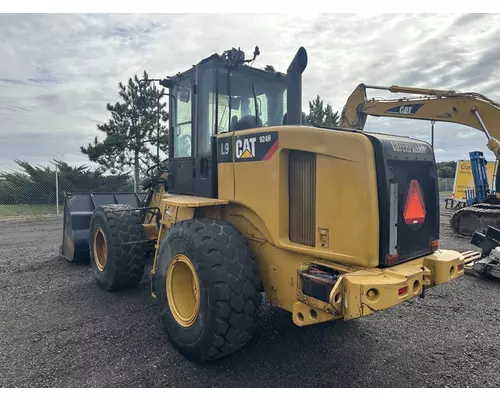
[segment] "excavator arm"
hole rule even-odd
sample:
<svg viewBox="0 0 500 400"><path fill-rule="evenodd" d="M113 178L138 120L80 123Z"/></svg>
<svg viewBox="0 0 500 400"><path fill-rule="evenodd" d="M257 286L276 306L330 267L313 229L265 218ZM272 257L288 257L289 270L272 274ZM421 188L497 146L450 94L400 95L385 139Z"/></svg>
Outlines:
<svg viewBox="0 0 500 400"><path fill-rule="evenodd" d="M399 86L375 86L359 84L349 97L342 111L340 122L340 127L363 130L368 116L386 117L449 122L468 126L484 132L487 140L487 145L497 159L500 151L500 104L493 101L481 94L472 92L462 93L454 91L416 88ZM366 89L386 90L392 93L401 93L419 95L418 97L383 100L367 98Z"/></svg>

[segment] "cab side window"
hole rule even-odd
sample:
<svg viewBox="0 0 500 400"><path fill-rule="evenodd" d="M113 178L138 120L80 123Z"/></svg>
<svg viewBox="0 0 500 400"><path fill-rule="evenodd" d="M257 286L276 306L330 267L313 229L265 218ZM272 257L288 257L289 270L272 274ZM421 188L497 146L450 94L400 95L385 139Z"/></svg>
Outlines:
<svg viewBox="0 0 500 400"><path fill-rule="evenodd" d="M173 127L173 136L174 158L192 157L192 95L191 91L192 85L191 79L185 79L175 86L173 92L175 99L174 103L172 127Z"/></svg>

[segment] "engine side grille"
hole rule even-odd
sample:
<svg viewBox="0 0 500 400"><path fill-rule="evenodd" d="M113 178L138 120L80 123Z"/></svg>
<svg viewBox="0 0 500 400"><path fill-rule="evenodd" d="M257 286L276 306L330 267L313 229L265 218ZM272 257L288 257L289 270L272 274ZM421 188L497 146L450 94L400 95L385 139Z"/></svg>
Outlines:
<svg viewBox="0 0 500 400"><path fill-rule="evenodd" d="M289 158L289 237L292 242L315 247L315 236L316 194L316 154L302 151L291 151Z"/></svg>

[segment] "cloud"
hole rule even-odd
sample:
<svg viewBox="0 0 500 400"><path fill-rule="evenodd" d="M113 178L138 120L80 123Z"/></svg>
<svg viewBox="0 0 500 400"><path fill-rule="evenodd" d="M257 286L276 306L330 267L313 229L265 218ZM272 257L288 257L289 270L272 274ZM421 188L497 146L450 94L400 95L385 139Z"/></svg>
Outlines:
<svg viewBox="0 0 500 400"><path fill-rule="evenodd" d="M153 77L162 77L180 72L208 55L234 47L241 47L249 56L255 45L259 45L261 54L254 65L260 67L270 64L284 72L299 46L305 46L309 55L309 63L303 78L303 109L308 110L308 101L318 94L339 111L350 93L360 82L379 85L402 85L478 91L494 99L500 98L500 17L494 14L452 15L423 14L419 15L403 14L324 14L312 15L192 14L0 14L0 55L0 165L7 165L17 158L40 163L59 157L72 164L89 162L78 149L98 134L96 123L107 121L106 103L117 101L117 83L145 70ZM489 155L484 134L459 126L437 122L435 140L438 160L468 157L468 150L481 150ZM430 122L369 118L366 129L407 135L430 140Z"/></svg>

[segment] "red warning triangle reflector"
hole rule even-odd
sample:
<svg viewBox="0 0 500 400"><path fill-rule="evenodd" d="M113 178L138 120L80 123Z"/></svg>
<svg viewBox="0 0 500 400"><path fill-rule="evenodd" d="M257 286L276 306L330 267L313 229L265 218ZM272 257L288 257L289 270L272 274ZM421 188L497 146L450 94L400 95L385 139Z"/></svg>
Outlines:
<svg viewBox="0 0 500 400"><path fill-rule="evenodd" d="M409 187L408 194L403 214L405 221L407 225L418 224L423 223L425 218L426 212L423 200L420 186L417 180L411 180Z"/></svg>

